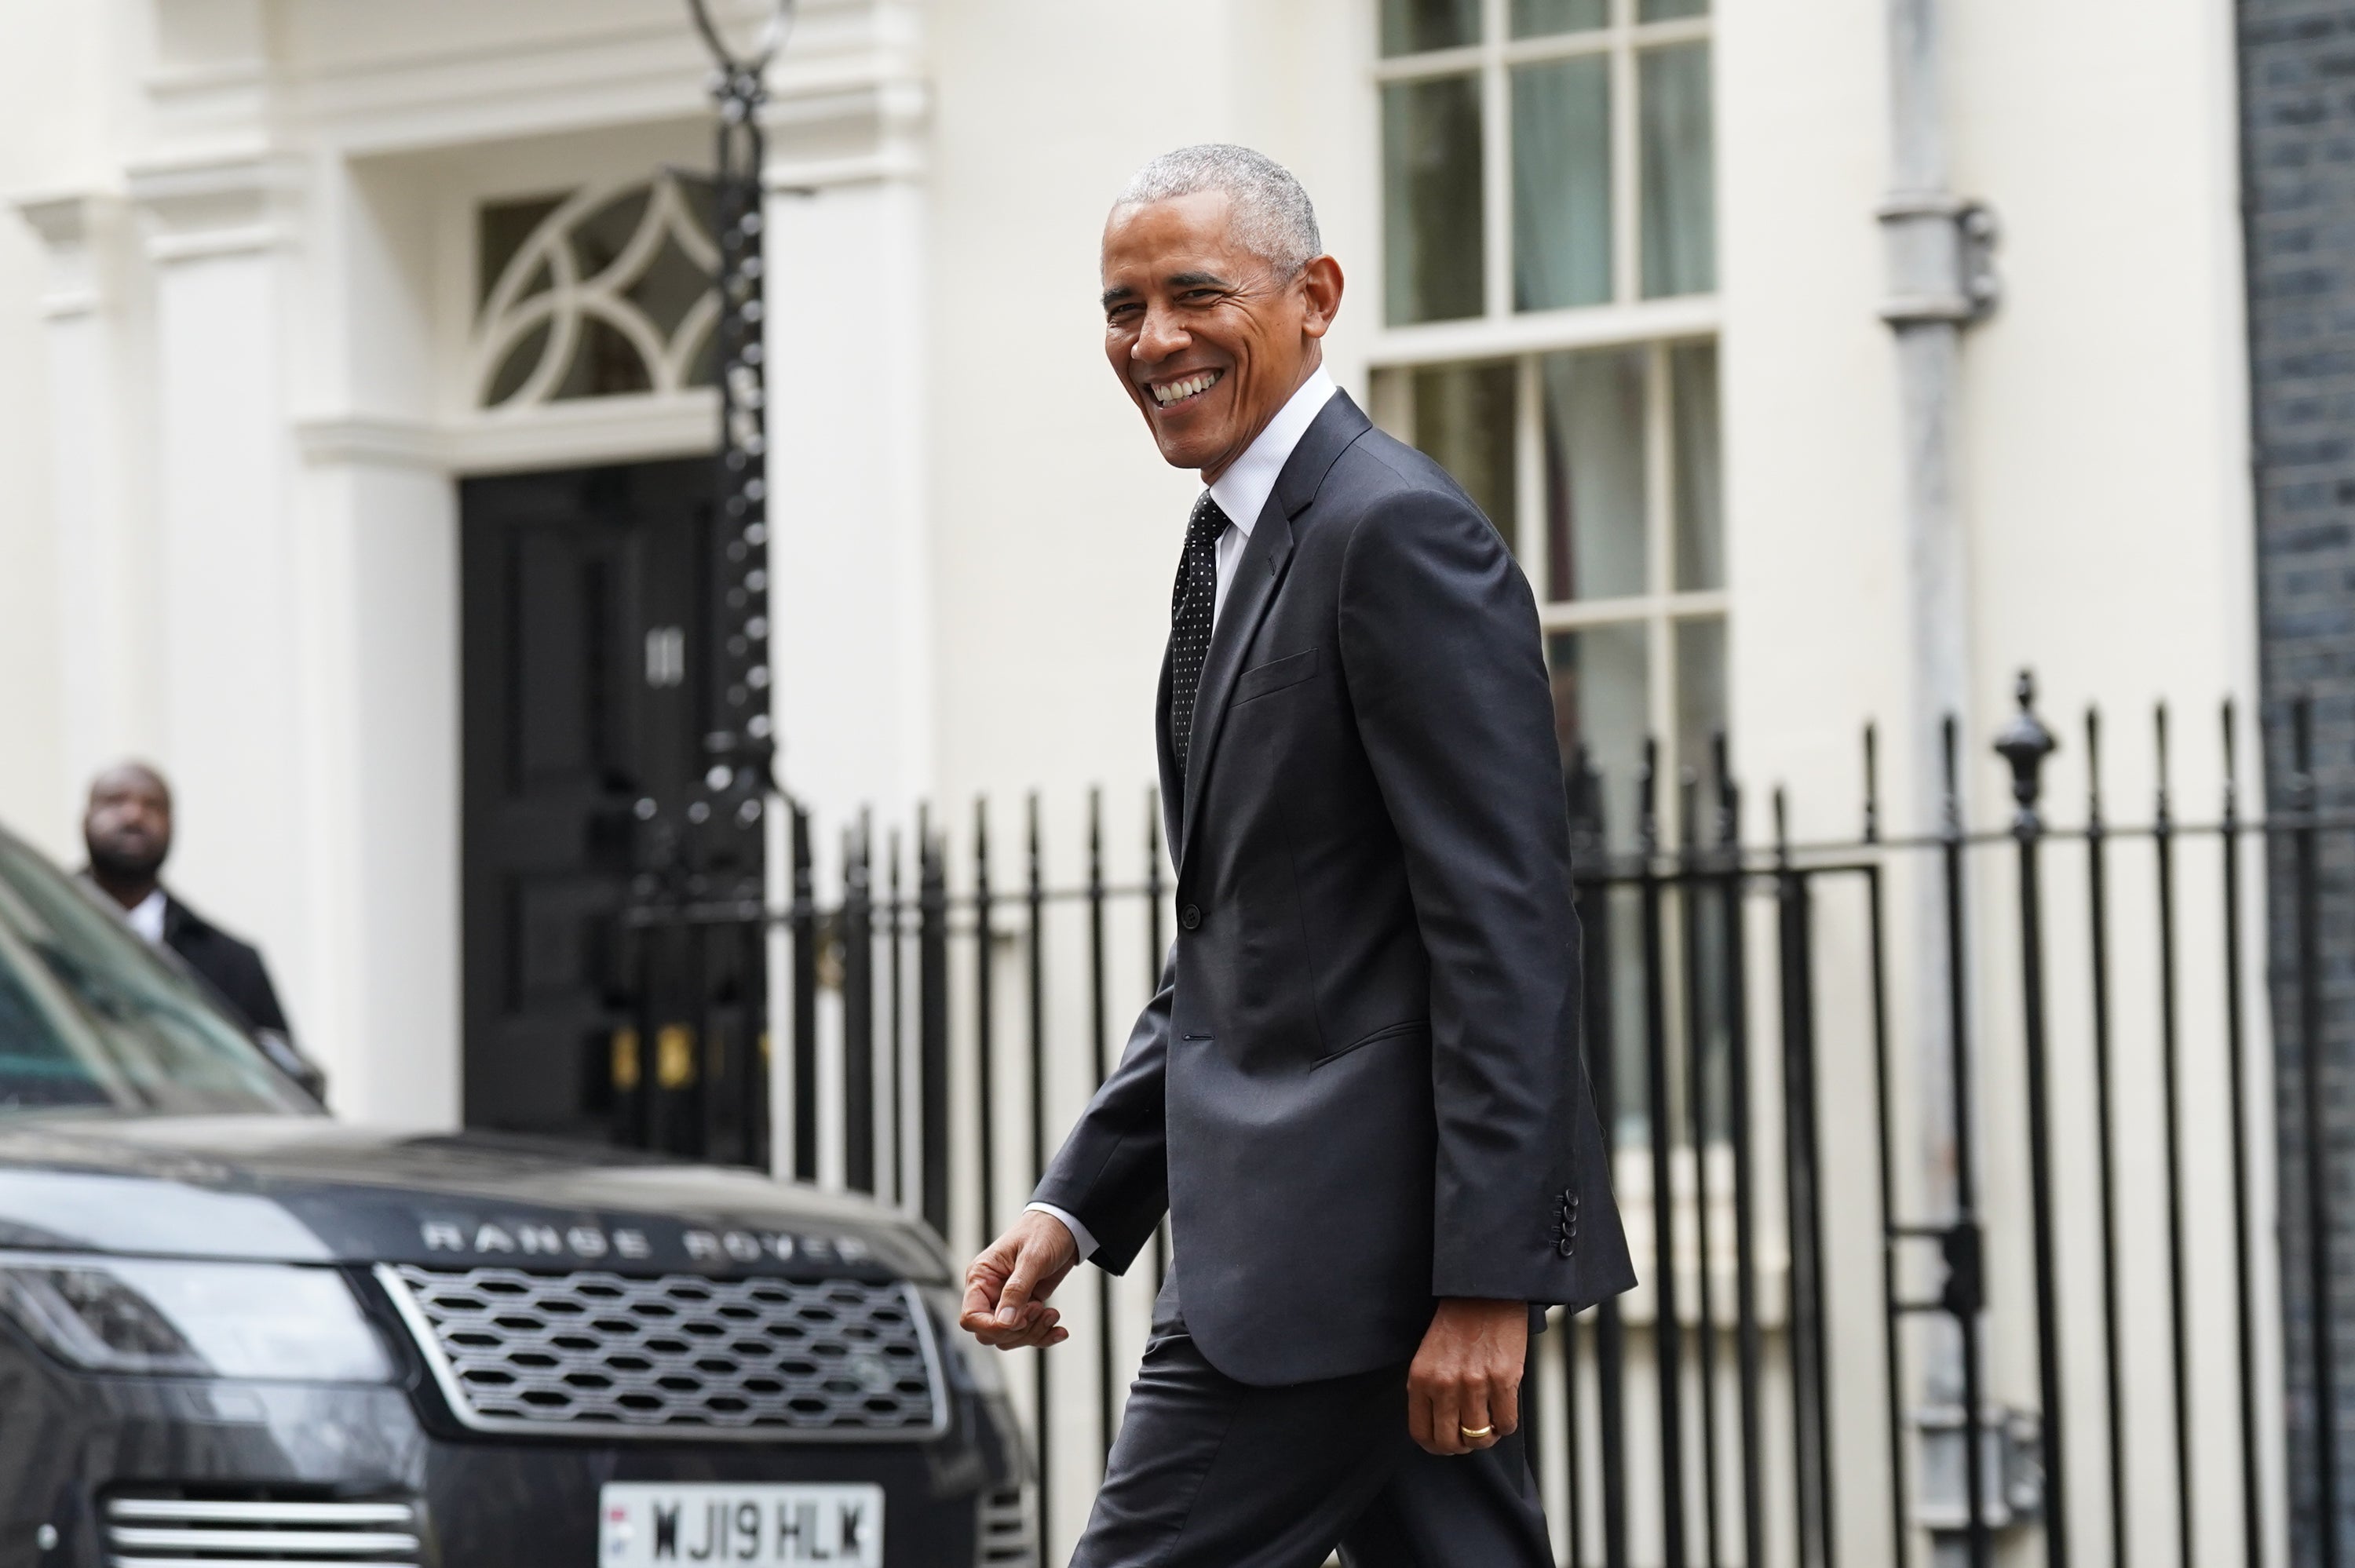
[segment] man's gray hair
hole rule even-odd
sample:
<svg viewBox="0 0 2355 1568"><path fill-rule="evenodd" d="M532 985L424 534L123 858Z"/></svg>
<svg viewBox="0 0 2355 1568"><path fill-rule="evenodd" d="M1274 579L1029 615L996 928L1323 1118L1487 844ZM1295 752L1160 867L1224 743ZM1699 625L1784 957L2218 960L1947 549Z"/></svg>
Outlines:
<svg viewBox="0 0 2355 1568"><path fill-rule="evenodd" d="M1114 206L1116 209L1211 191L1227 193L1232 203L1232 228L1237 242L1275 265L1288 280L1324 251L1314 207L1305 190L1292 172L1257 151L1235 144L1204 143L1186 147L1157 156L1132 176Z"/></svg>

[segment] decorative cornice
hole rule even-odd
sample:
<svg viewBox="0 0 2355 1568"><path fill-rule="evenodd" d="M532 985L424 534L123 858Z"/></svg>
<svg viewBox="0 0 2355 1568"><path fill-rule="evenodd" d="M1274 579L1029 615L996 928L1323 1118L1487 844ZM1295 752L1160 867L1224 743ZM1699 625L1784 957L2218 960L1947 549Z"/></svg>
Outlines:
<svg viewBox="0 0 2355 1568"><path fill-rule="evenodd" d="M299 169L291 160L267 152L134 166L128 175L128 197L147 225L147 253L161 263L266 249L283 242L288 234L282 213L299 193Z"/></svg>
<svg viewBox="0 0 2355 1568"><path fill-rule="evenodd" d="M461 475L705 454L716 450L719 403L710 388L661 397L623 397L583 399L502 414L491 413L445 424L362 413L301 419L296 424L297 443L305 460L313 463L409 468Z"/></svg>
<svg viewBox="0 0 2355 1568"><path fill-rule="evenodd" d="M109 272L107 249L121 221L121 199L113 192L87 190L27 194L14 198L13 205L47 248L50 264L49 286L39 300L43 317L56 321L89 314L105 304Z"/></svg>
<svg viewBox="0 0 2355 1568"><path fill-rule="evenodd" d="M771 190L817 188L847 185L921 180L926 171L931 99L928 84L914 75L885 74L886 62L877 62L877 72L861 79L773 100L762 118L771 141L766 179Z"/></svg>

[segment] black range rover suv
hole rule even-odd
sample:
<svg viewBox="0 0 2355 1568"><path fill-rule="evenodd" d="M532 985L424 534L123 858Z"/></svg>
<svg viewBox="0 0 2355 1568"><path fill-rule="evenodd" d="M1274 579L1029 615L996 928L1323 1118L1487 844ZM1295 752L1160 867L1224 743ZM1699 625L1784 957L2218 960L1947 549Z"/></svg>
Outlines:
<svg viewBox="0 0 2355 1568"><path fill-rule="evenodd" d="M930 1232L885 1207L737 1172L541 1142L371 1131L329 1118L181 973L25 844L0 831L0 1568L232 1568L236 1564L400 1563L453 1568L638 1568L701 1562L938 1568L1037 1563L1016 1425L988 1354L956 1345L951 1266Z"/></svg>

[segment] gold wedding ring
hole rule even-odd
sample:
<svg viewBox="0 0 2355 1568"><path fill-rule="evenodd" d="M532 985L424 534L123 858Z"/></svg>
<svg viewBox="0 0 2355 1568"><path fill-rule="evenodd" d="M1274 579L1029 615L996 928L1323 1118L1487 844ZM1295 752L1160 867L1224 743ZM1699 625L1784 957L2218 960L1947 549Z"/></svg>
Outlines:
<svg viewBox="0 0 2355 1568"><path fill-rule="evenodd" d="M1487 1439L1495 1436L1495 1428L1492 1424L1476 1429L1459 1425L1459 1430L1463 1437L1468 1441L1476 1441Z"/></svg>

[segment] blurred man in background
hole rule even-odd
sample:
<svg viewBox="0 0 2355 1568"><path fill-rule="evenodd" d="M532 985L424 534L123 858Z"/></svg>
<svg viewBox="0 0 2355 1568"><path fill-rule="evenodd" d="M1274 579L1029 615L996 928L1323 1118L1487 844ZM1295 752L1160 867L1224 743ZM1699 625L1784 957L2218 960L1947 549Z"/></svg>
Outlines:
<svg viewBox="0 0 2355 1568"><path fill-rule="evenodd" d="M161 885L159 875L173 844L173 804L169 785L156 770L139 762L124 762L101 773L91 785L84 824L89 879L120 906L131 928L152 946L172 950L250 1028L272 1062L324 1100L325 1076L292 1043L292 1032L260 951L199 915Z"/></svg>

